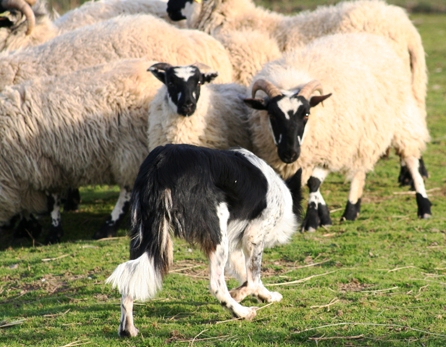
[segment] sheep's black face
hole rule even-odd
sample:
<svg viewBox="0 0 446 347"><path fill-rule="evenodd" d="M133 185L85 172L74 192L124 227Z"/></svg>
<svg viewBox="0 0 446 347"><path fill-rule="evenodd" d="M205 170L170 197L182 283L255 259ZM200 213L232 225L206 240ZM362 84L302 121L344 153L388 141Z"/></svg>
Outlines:
<svg viewBox="0 0 446 347"><path fill-rule="evenodd" d="M250 107L254 109L267 111L270 122L270 129L272 133L274 141L278 149L278 155L281 160L288 164L295 162L299 157L311 108L317 105L332 95L330 94L318 96L312 96L309 100L297 94L287 95L282 94L269 99L250 98L244 99L245 103Z"/></svg>
<svg viewBox="0 0 446 347"><path fill-rule="evenodd" d="M202 84L212 81L218 75L216 72L202 73L197 66L192 65L184 66L171 66L168 64L160 63L152 66L149 69L158 79L166 85L167 89L167 101L173 110L180 115L185 116L191 116L195 112L200 95L200 89Z"/></svg>
<svg viewBox="0 0 446 347"><path fill-rule="evenodd" d="M167 12L170 19L174 21L179 21L187 18L184 13L186 9L187 4L191 5L193 1L194 0L169 0L167 4Z"/></svg>
<svg viewBox="0 0 446 347"><path fill-rule="evenodd" d="M190 116L195 112L197 103L200 96L200 86L204 82L199 69L193 66L186 66L182 67L174 67L166 72L166 84L168 91L169 102L175 110L176 109L177 113L184 116Z"/></svg>
<svg viewBox="0 0 446 347"><path fill-rule="evenodd" d="M294 95L290 97L284 95L273 98L268 104L267 109L274 140L275 141L280 159L287 164L295 162L300 157L300 147L303 142L304 133L310 110L310 106L307 100L303 97Z"/></svg>
<svg viewBox="0 0 446 347"><path fill-rule="evenodd" d="M304 97L294 94L290 96L281 94L270 99L244 99L245 103L250 107L259 110L264 110L268 112L270 129L275 143L277 147L279 159L288 164L294 162L300 157L300 147L302 143L306 124L309 116L310 104Z"/></svg>

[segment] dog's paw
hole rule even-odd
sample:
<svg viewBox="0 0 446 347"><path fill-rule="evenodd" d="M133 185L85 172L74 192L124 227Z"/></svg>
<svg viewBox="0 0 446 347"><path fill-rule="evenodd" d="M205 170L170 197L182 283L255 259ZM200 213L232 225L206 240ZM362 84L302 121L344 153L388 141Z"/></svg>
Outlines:
<svg viewBox="0 0 446 347"><path fill-rule="evenodd" d="M270 298L267 299L267 302L271 303L272 302L278 302L282 300L283 296L278 292L270 292Z"/></svg>
<svg viewBox="0 0 446 347"><path fill-rule="evenodd" d="M238 318L244 319L250 321L255 318L257 309L259 308L255 307L246 307L242 306L236 311L238 312L234 312L234 315Z"/></svg>

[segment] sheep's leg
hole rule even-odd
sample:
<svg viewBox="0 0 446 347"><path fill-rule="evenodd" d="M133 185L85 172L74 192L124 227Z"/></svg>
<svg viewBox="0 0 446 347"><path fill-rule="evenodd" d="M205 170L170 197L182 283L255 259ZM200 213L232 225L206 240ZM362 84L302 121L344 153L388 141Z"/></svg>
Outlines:
<svg viewBox="0 0 446 347"><path fill-rule="evenodd" d="M400 171L398 179L398 184L399 182L400 186L409 185L411 188L411 190L415 190L414 183L412 176L406 165L405 161L402 158L400 161ZM419 160L419 172L420 174L424 179L429 177L428 171L427 170L424 164L422 157Z"/></svg>
<svg viewBox="0 0 446 347"><path fill-rule="evenodd" d="M406 157L404 159L407 165L407 167L412 176L416 193L416 198L418 209L418 217L426 219L431 217L431 203L429 200L425 189L423 177L420 173L420 163L418 159L414 157Z"/></svg>
<svg viewBox="0 0 446 347"><path fill-rule="evenodd" d="M225 269L226 273L234 278L241 284L246 282L246 271L245 258L243 253L241 249L237 249L232 251L229 255L228 262Z"/></svg>
<svg viewBox="0 0 446 347"><path fill-rule="evenodd" d="M117 202L114 207L113 211L107 220L103 225L93 236L94 239L98 239L115 236L117 232L120 223L129 209L130 205L131 191L128 187L121 188L119 197Z"/></svg>
<svg viewBox="0 0 446 347"><path fill-rule="evenodd" d="M60 210L61 202L60 196L57 194L51 194L48 200L48 204L51 216L51 225L48 237L47 238L46 243L51 244L58 243L63 235L63 231L61 223L61 214Z"/></svg>
<svg viewBox="0 0 446 347"><path fill-rule="evenodd" d="M329 211L327 206L320 192L320 187L327 175L328 175L329 171L318 167L313 170L312 174L307 183L310 192L309 197L308 205L306 215L302 223L302 231L307 231L312 232L316 230L320 225L327 226L333 225L332 224Z"/></svg>
<svg viewBox="0 0 446 347"><path fill-rule="evenodd" d="M256 315L256 308L246 307L241 305L231 297L226 284L224 274L224 269L228 259L228 247L227 226L227 222L229 218L229 212L225 204L221 204L218 208L217 214L219 218L220 224L221 241L216 247L214 251L209 251L208 255L210 263L210 291L219 301L221 305L227 308L235 317L242 318L249 320L253 319Z"/></svg>
<svg viewBox="0 0 446 347"><path fill-rule="evenodd" d="M25 215L19 215L20 220L17 226L14 230L14 238L18 238L25 237L31 235L32 238L37 238L40 234L42 230L42 227L38 220L31 214ZM11 222L13 227L16 221L12 220Z"/></svg>
<svg viewBox="0 0 446 347"><path fill-rule="evenodd" d="M267 302L276 302L282 300L282 295L277 292L271 292L265 288L261 280L261 265L264 246L263 239L263 234L258 232L264 229L261 225L254 225L249 226L245 231L243 239L243 246L246 262L246 282L236 289L231 290L231 296L238 302L239 302L249 295L255 295L260 301Z"/></svg>
<svg viewBox="0 0 446 347"><path fill-rule="evenodd" d="M66 193L66 197L64 200L63 209L64 207L64 212L71 211L75 211L78 209L81 199L79 191L79 189L75 188L68 188Z"/></svg>
<svg viewBox="0 0 446 347"><path fill-rule="evenodd" d="M353 221L359 216L360 210L361 201L361 197L363 193L363 189L365 184L366 174L362 171L358 171L354 176L351 182L349 194L346 208L341 218L341 221L348 220Z"/></svg>
<svg viewBox="0 0 446 347"><path fill-rule="evenodd" d="M129 296L123 294L121 301L121 319L118 332L119 336L124 337L135 337L139 333L138 329L134 326L133 315L133 299Z"/></svg>

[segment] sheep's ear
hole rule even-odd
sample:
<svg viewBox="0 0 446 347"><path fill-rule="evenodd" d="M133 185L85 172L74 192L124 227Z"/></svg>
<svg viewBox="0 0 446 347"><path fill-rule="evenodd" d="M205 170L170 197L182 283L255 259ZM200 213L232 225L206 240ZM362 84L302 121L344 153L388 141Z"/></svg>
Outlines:
<svg viewBox="0 0 446 347"><path fill-rule="evenodd" d="M195 63L191 65L197 67L202 75L203 79L202 82L203 84L208 83L209 83L213 80L218 76L218 72L214 70L209 66L203 63L199 62L195 62Z"/></svg>
<svg viewBox="0 0 446 347"><path fill-rule="evenodd" d="M202 74L203 76L204 83L209 83L215 79L218 75L218 73L217 71L213 71L211 72L207 72Z"/></svg>
<svg viewBox="0 0 446 347"><path fill-rule="evenodd" d="M252 98L246 98L242 100L246 103L248 107L258 110L266 110L267 108L267 106L264 99Z"/></svg>
<svg viewBox="0 0 446 347"><path fill-rule="evenodd" d="M310 107L313 107L317 105L322 102L328 98L333 94L331 93L329 94L316 96L312 96L309 101Z"/></svg>
<svg viewBox="0 0 446 347"><path fill-rule="evenodd" d="M171 66L170 64L166 63L158 63L153 65L146 71L149 71L159 80L163 83L165 84L165 76L166 70L170 68Z"/></svg>

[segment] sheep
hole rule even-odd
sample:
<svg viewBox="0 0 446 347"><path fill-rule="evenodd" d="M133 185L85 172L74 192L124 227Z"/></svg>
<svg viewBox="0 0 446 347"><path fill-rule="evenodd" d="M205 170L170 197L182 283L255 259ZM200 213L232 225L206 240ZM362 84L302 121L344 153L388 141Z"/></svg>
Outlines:
<svg viewBox="0 0 446 347"><path fill-rule="evenodd" d="M138 331L133 322L133 301L152 299L159 290L173 260L172 236L180 237L191 243L199 245L210 261L210 290L217 300L235 316L249 320L256 316L256 307L244 307L238 303L250 294L265 302L279 302L282 298L281 293L268 291L262 283L260 276L263 249L287 242L296 230L300 219L301 184L299 171L286 183L263 161L245 149L218 150L188 145L169 145L156 147L143 162L135 182L132 194L132 227L130 233L130 261L120 264L106 281L117 287L122 296L121 305L121 320L118 333L122 338L136 336ZM224 275L225 267L233 269L232 274L242 285L228 292Z"/></svg>
<svg viewBox="0 0 446 347"><path fill-rule="evenodd" d="M281 59L267 64L254 78L252 86L252 98L247 98L246 102L253 110L249 117L253 139L254 152L275 168L285 178L293 174L300 166L303 170L303 182L307 182L309 174L314 172L309 181L310 196L307 216L302 229L311 230L319 225L318 217L327 218L328 210L319 190L320 185L329 171L345 172L352 181L346 209L342 218L353 220L359 215L360 203L366 172L372 170L376 162L389 146L393 146L406 163L414 180L419 218L430 218L431 211L423 180L418 170L419 160L429 138L425 117L420 113L410 86L410 76L402 61L394 51L386 38L371 34L357 33L329 35L314 41L305 47L285 54ZM322 91L322 87L331 93L323 96L311 96L317 90ZM266 98L254 98L258 89L267 94ZM315 107L325 99L324 107Z"/></svg>
<svg viewBox="0 0 446 347"><path fill-rule="evenodd" d="M248 108L243 101L248 88L235 83L221 84L207 84L217 77L218 73L201 64L182 66L175 66L165 63L158 63L148 68L163 84L154 98L149 108L149 126L148 135L149 151L158 146L170 143L185 143L219 149L227 149L233 147L251 148L250 136L247 122Z"/></svg>
<svg viewBox="0 0 446 347"><path fill-rule="evenodd" d="M233 68L233 81L246 86L250 84L252 78L263 66L267 62L280 58L281 52L276 41L260 32L254 30L228 31L230 30L214 35L215 38L221 42L228 52Z"/></svg>
<svg viewBox="0 0 446 347"><path fill-rule="evenodd" d="M126 58L145 58L157 61L170 61L174 63L189 63L198 61L219 70L219 80L223 83L232 81L232 67L227 53L222 45L217 40L202 32L194 30L178 29L159 19L150 15L134 15L132 16L121 16L68 32L40 45L12 52L3 52L0 56L0 92L7 86L19 83L23 81L44 76L64 74L86 67Z"/></svg>
<svg viewBox="0 0 446 347"><path fill-rule="evenodd" d="M332 6L322 6L314 11L306 11L293 16L286 16L257 7L251 0L209 0L205 1L187 0L169 0L167 10L172 21L186 19L189 28L199 29L212 35L221 41L230 52L232 56L244 56L238 52L249 52L255 48L256 55L246 55L250 58L240 71L236 69L242 65L233 64L235 77L241 76L240 84L252 79L258 66L268 60L257 58L258 52L265 51L274 59L276 47L270 44L263 45L256 43L251 44L248 39L242 45L243 36L236 41L237 45L230 45L230 40L221 40L226 34L231 38L238 37L236 31L256 31L260 37L270 37L275 40L280 50L285 52L306 44L319 37L330 34L338 33L361 32L372 33L384 36L390 39L395 50L405 62L406 66L412 73L412 90L421 114L426 116L426 104L427 72L424 49L422 43L421 37L403 9L396 6L389 5L382 1L359 0L350 2L342 2ZM397 181L401 184L411 184L411 176L401 158L401 170ZM419 163L419 170L423 177L429 177L421 157ZM274 47L273 52L269 53L270 46ZM331 224L330 219L326 222Z"/></svg>
<svg viewBox="0 0 446 347"><path fill-rule="evenodd" d="M99 1L89 1L78 7L53 20L46 7L45 1L40 1L33 5L31 4L27 6L22 5L23 12L28 14L29 19L18 24L21 19L21 11L14 13L8 12L5 21L7 25L0 29L0 51L7 50L9 51L30 46L38 45L66 32L76 29L83 26L89 25L121 15L146 14L151 14L163 19L171 24L181 28L185 27L185 21L174 22L169 19L166 12L166 1L156 0L103 0ZM14 2L22 2L26 0L14 0Z"/></svg>
<svg viewBox="0 0 446 347"><path fill-rule="evenodd" d="M194 30L181 30L171 26L163 21L150 15L135 15L118 17L61 35L37 47L32 47L11 53L3 53L0 57L0 91L4 89L7 85L19 83L29 79L38 78L43 76L64 74L85 67L108 62L116 59L145 57L155 60L169 60L175 63L187 63L195 61L201 61L216 68L221 71L219 79L223 82L229 82L232 78L232 66L226 51L220 43L208 35ZM117 218L113 218L102 235L107 235L114 232L113 227ZM120 200L125 201L129 199L129 193L122 192Z"/></svg>
<svg viewBox="0 0 446 347"><path fill-rule="evenodd" d="M412 85L413 93L421 112L425 114L425 103L427 83L427 72L424 49L420 35L402 8L387 4L383 1L358 0L341 2L332 6L322 6L314 11L304 12L291 16L286 16L255 6L252 0L209 0L205 1L187 0L168 0L167 11L172 20L178 20L187 19L187 27L198 29L213 35L220 35L225 32L245 30L255 30L276 40L281 52L285 52L306 44L319 37L337 33L366 32L384 36L390 39L393 46L412 74Z"/></svg>
<svg viewBox="0 0 446 347"><path fill-rule="evenodd" d="M147 134L147 114L149 105L161 83L146 71L155 62L143 59L127 59L87 68L70 74L37 79L6 88L0 96L0 217L0 226L16 214L21 212L38 213L46 210L47 194L57 193L66 188L92 184L116 184L129 195L140 165L148 153ZM48 239L50 243L59 241L61 236L60 216L53 216L53 224ZM118 203L113 213L118 213Z"/></svg>

